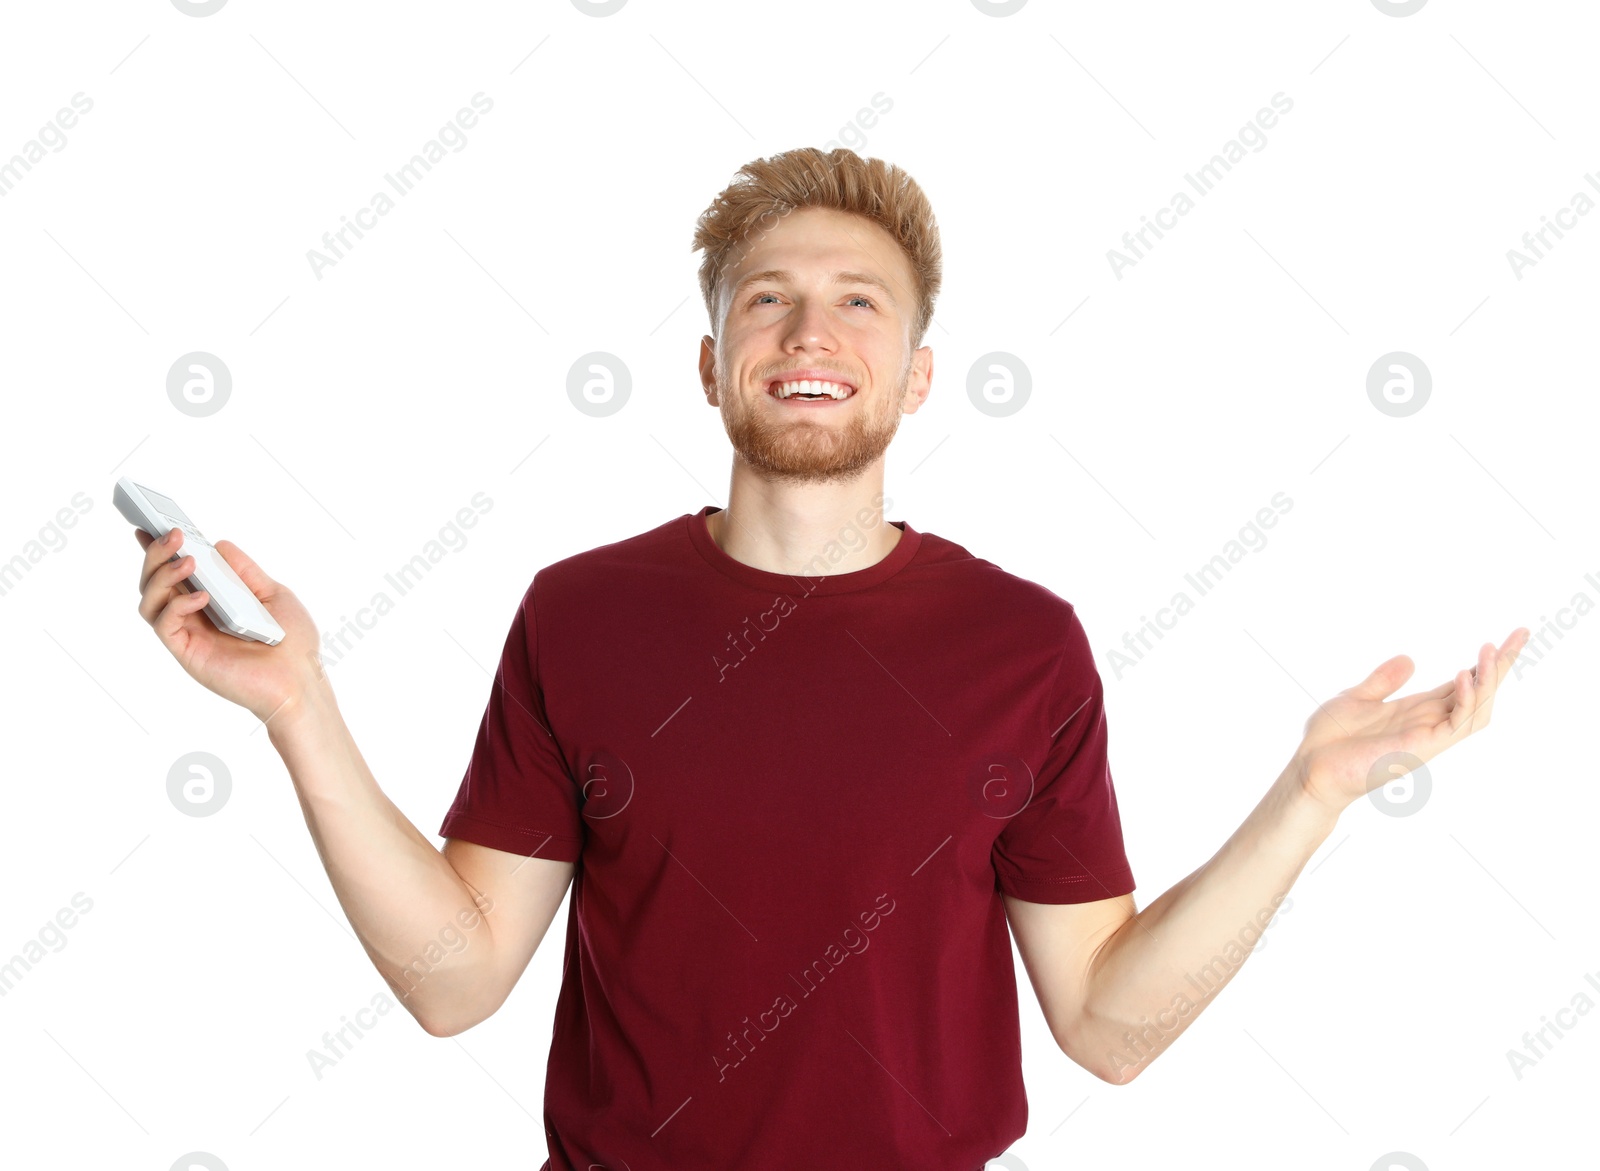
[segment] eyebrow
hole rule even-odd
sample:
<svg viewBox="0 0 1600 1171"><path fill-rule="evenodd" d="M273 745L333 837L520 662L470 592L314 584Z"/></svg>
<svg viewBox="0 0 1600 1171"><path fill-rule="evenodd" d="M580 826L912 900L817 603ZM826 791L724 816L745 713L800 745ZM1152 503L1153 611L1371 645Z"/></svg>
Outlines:
<svg viewBox="0 0 1600 1171"><path fill-rule="evenodd" d="M839 271L831 274L828 279L837 284L862 284L872 286L880 290L891 303L898 304L892 290L881 280L869 274L851 271ZM748 285L760 282L794 282L796 278L792 271L779 269L770 269L747 275L738 281L732 291L735 296Z"/></svg>

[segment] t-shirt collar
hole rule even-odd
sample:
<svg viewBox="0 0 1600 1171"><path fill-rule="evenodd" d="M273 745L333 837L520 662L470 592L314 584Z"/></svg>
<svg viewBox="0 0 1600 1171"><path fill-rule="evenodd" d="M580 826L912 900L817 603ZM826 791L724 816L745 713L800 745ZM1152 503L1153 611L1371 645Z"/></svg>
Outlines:
<svg viewBox="0 0 1600 1171"><path fill-rule="evenodd" d="M684 521L689 539L707 563L719 572L739 583L764 591L812 593L815 589L829 595L861 589L886 581L913 559L921 543L922 534L905 521L889 521L902 530L902 535L887 555L876 564L851 572L818 576L776 573L748 565L733 558L719 547L709 533L706 521L711 514L722 510L719 506L706 505L697 513L685 514Z"/></svg>

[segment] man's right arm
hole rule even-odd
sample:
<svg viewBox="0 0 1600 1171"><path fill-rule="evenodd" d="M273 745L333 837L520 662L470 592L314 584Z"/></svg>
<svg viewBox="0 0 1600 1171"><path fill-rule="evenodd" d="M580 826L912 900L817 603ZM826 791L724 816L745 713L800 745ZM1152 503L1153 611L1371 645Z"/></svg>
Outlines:
<svg viewBox="0 0 1600 1171"><path fill-rule="evenodd" d="M441 852L384 795L356 745L328 686L308 688L268 720L269 737L287 765L312 838L344 912L377 970L428 1034L441 1037L456 1034L486 1019L505 1001L548 929L572 879L574 863L523 856L451 838Z"/></svg>
<svg viewBox="0 0 1600 1171"><path fill-rule="evenodd" d="M549 927L574 872L574 863L520 856L452 839L441 852L411 824L382 792L350 735L321 664L317 624L292 590L272 578L237 545L222 539L213 546L285 630L284 640L270 648L223 633L200 611L210 600L205 591L180 588L194 572L194 555L178 556L184 533L174 526L159 541L137 528L133 532L144 550L139 579L139 613L188 675L215 693L245 708L268 725L269 737L286 763L315 845L347 917L375 966L414 1017L434 1036L451 1036L487 1018L503 1003Z"/></svg>

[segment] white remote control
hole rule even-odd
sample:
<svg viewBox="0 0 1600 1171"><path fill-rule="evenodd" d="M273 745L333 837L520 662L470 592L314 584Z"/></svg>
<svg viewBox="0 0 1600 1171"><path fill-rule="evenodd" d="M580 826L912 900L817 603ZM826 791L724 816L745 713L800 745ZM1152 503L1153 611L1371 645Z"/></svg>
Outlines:
<svg viewBox="0 0 1600 1171"><path fill-rule="evenodd" d="M130 522L159 541L174 527L181 528L185 539L169 561L192 555L196 562L190 578L178 583L188 592L203 588L209 595L204 611L218 629L240 638L277 646L286 633L245 583L173 500L123 477L116 483L113 498L116 508Z"/></svg>

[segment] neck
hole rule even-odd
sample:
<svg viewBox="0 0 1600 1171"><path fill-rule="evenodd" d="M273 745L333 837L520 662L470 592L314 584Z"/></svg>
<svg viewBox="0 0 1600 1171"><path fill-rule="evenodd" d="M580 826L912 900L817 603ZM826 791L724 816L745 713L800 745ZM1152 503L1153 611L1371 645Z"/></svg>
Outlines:
<svg viewBox="0 0 1600 1171"><path fill-rule="evenodd" d="M734 560L764 571L811 576L830 576L862 570L878 563L894 548L903 533L884 519L881 463L874 471L848 483L778 484L734 471L728 506L707 518L706 524L713 541Z"/></svg>

